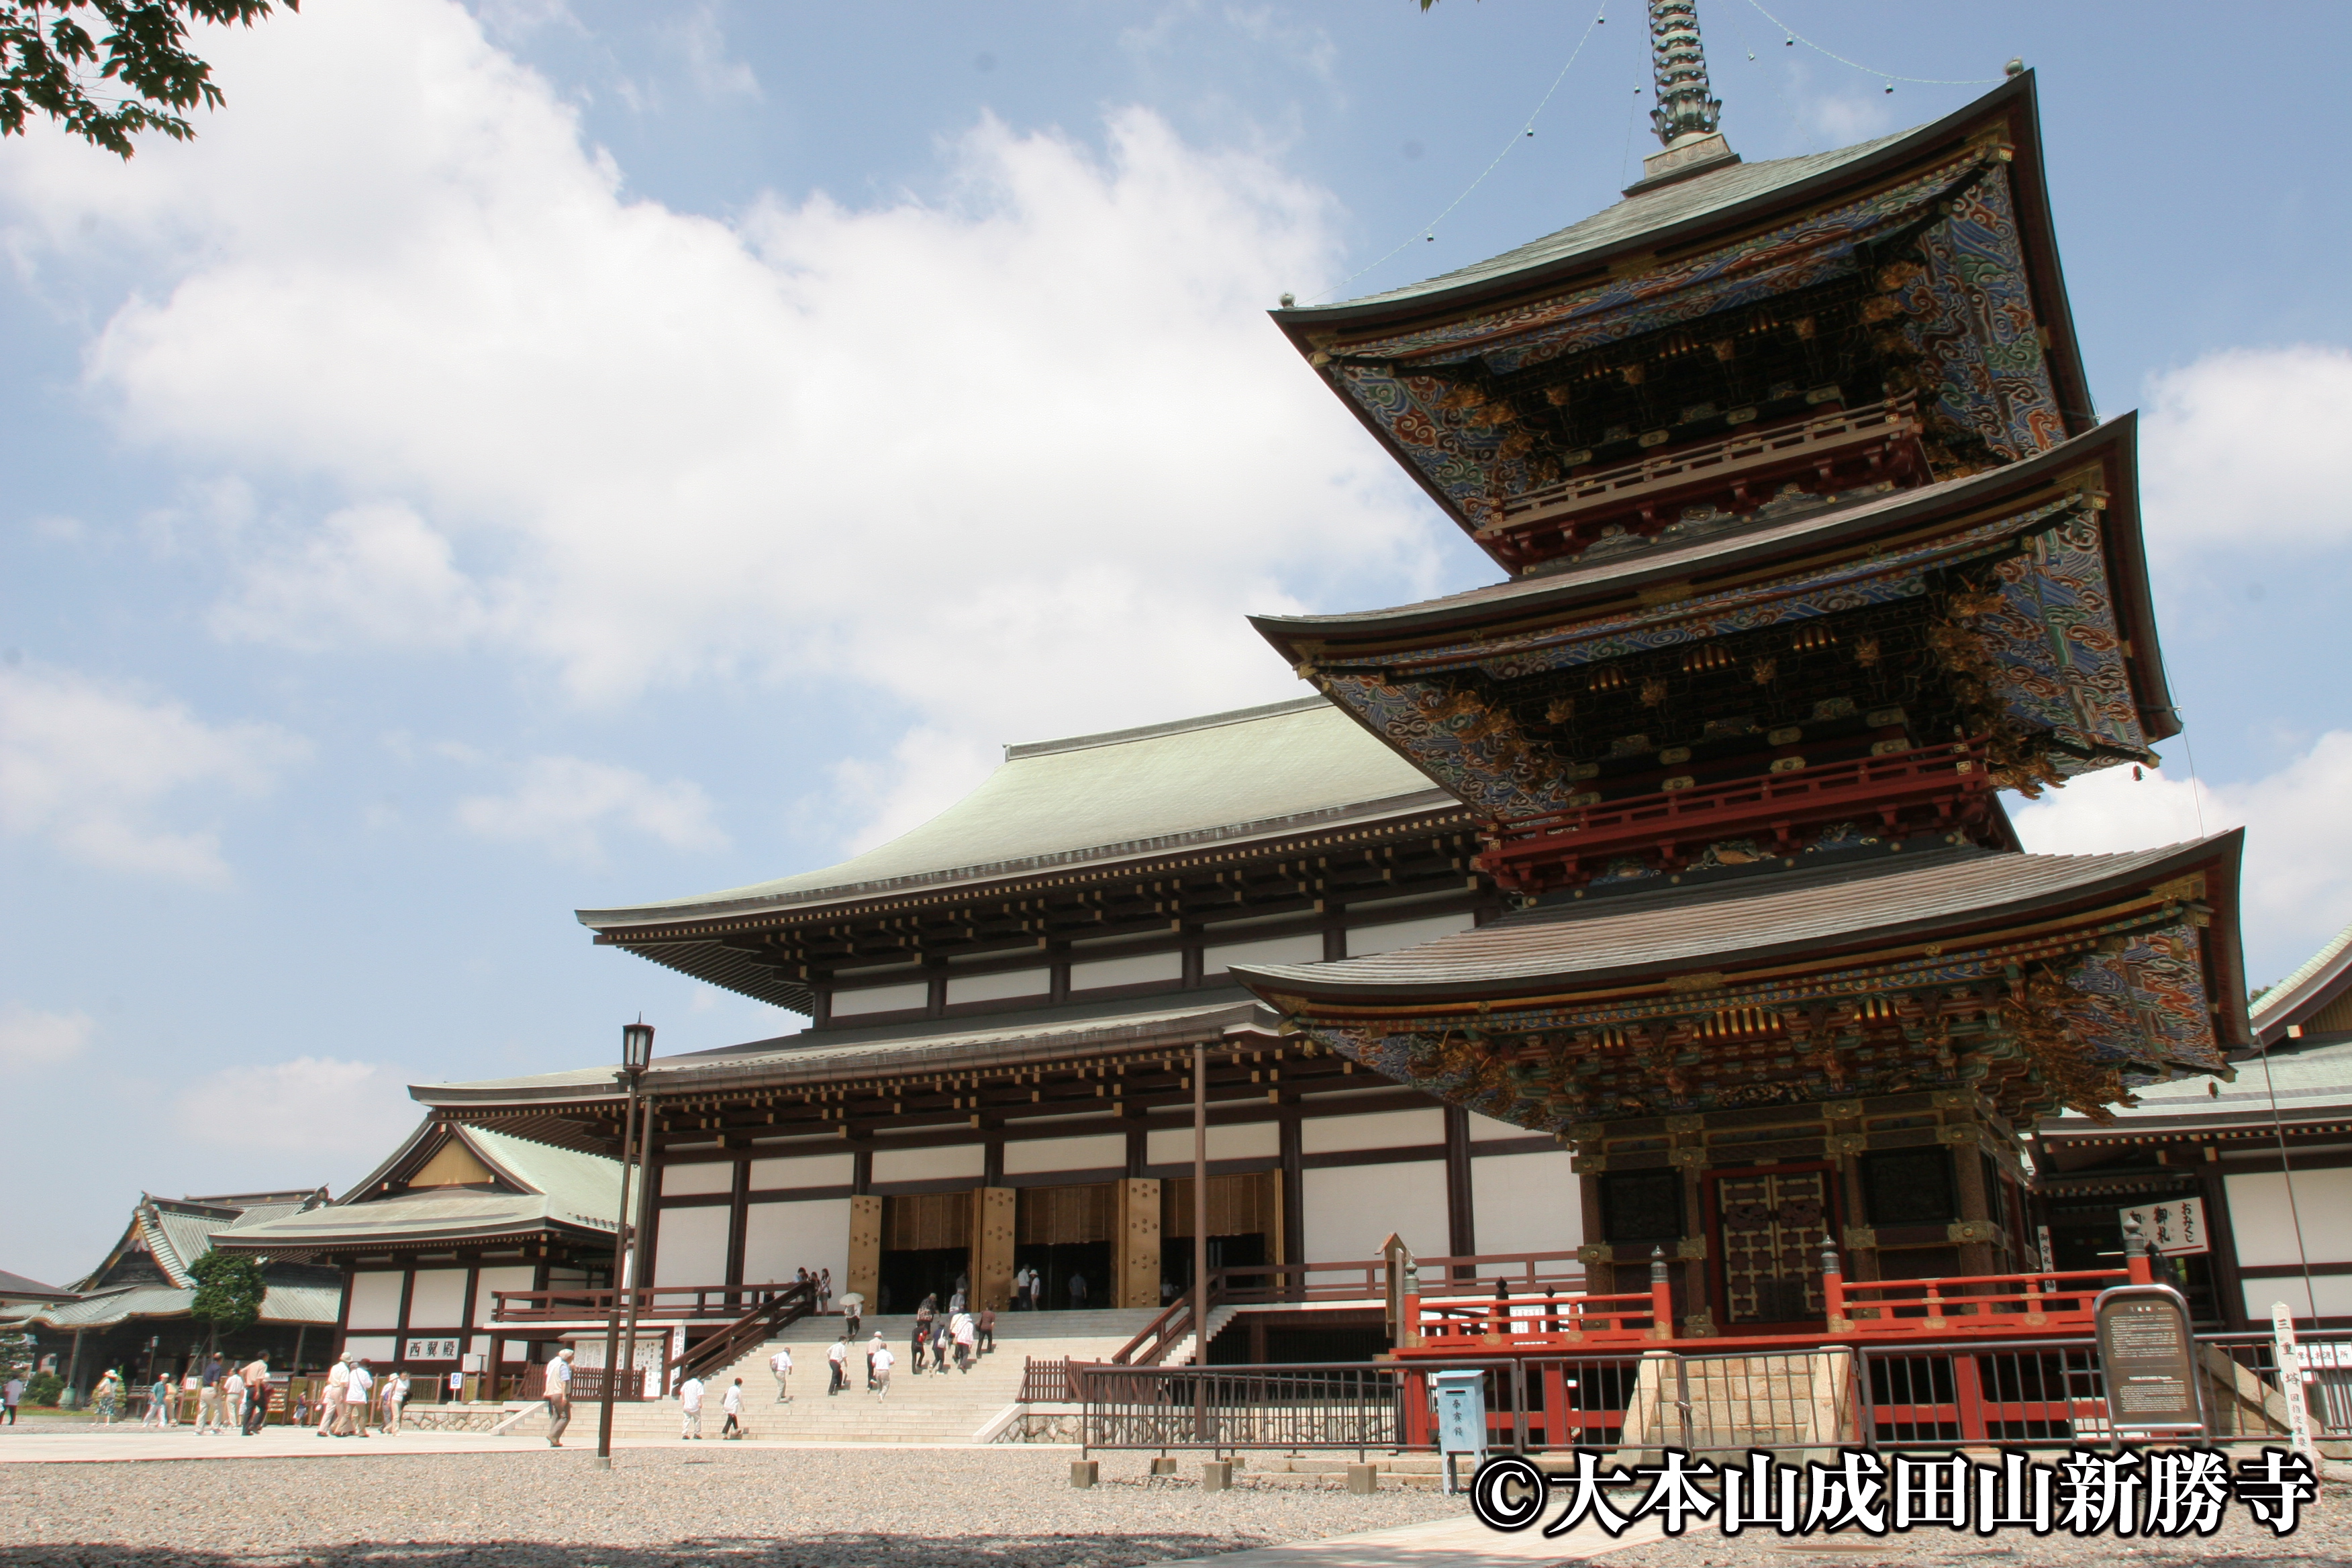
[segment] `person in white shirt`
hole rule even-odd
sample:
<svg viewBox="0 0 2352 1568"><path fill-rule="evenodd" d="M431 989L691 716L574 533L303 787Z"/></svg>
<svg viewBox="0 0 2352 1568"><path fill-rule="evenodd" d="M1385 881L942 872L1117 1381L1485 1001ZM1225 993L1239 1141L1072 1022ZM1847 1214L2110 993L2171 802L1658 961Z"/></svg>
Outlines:
<svg viewBox="0 0 2352 1568"><path fill-rule="evenodd" d="M840 1297L841 1310L845 1321L845 1334L851 1339L858 1337L865 1300L861 1292L851 1290Z"/></svg>
<svg viewBox="0 0 2352 1568"><path fill-rule="evenodd" d="M367 1368L364 1357L352 1362L344 1391L347 1428L340 1435L367 1437L367 1412L374 1377Z"/></svg>
<svg viewBox="0 0 2352 1568"><path fill-rule="evenodd" d="M544 1377L542 1395L549 1408L550 1421L548 1438L551 1447L562 1447L561 1438L572 1416L571 1384L572 1373L572 1359L574 1352L567 1346L547 1363Z"/></svg>
<svg viewBox="0 0 2352 1568"><path fill-rule="evenodd" d="M789 1402L788 1382L793 1364L789 1347L780 1346L769 1363L777 1384L777 1403Z"/></svg>
<svg viewBox="0 0 2352 1568"><path fill-rule="evenodd" d="M969 1312L958 1312L952 1320L950 1330L954 1350L955 1362L959 1370L968 1373L971 1368L977 1335L975 1321Z"/></svg>
<svg viewBox="0 0 2352 1568"><path fill-rule="evenodd" d="M836 1394L845 1387L845 1367L848 1352L848 1335L845 1333L828 1349L827 1357L830 1374L827 1393L829 1396Z"/></svg>
<svg viewBox="0 0 2352 1568"><path fill-rule="evenodd" d="M386 1436L399 1435L405 1404L409 1398L411 1386L409 1374L403 1370L387 1375L387 1386L384 1403L386 1421L383 1430Z"/></svg>
<svg viewBox="0 0 2352 1568"><path fill-rule="evenodd" d="M225 1413L235 1425L223 1426L220 1431L241 1430L247 1385L240 1371L233 1369L225 1373L220 1381L222 1405Z"/></svg>
<svg viewBox="0 0 2352 1568"><path fill-rule="evenodd" d="M320 1398L319 1435L322 1437L335 1435L344 1418L346 1411L344 1397L350 1369L346 1360L338 1360L329 1370Z"/></svg>
<svg viewBox="0 0 2352 1568"><path fill-rule="evenodd" d="M890 1380L890 1372L895 1361L894 1354L877 1331L868 1352L869 1382L878 1398L887 1396Z"/></svg>
<svg viewBox="0 0 2352 1568"><path fill-rule="evenodd" d="M1022 1310L1027 1307L1030 1287L1031 1270L1025 1267L1016 1270L1012 1282L1012 1306L1013 1310Z"/></svg>
<svg viewBox="0 0 2352 1568"><path fill-rule="evenodd" d="M739 1440L743 1435L740 1423L742 1409L742 1381L739 1376L725 1392L722 1401L722 1408L725 1417L722 1427L722 1440Z"/></svg>
<svg viewBox="0 0 2352 1568"><path fill-rule="evenodd" d="M683 1414L682 1440L699 1440L701 1436L701 1413L705 1387L698 1377L688 1376L680 1385L678 1392Z"/></svg>

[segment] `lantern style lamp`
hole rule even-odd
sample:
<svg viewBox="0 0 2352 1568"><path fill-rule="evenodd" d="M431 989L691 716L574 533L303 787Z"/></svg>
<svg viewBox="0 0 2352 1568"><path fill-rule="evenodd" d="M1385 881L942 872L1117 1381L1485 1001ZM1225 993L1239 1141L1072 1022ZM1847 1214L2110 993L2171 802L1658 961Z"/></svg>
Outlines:
<svg viewBox="0 0 2352 1568"><path fill-rule="evenodd" d="M623 1026L623 1046L622 1070L633 1079L646 1071L650 1062L655 1028L641 1020Z"/></svg>
<svg viewBox="0 0 2352 1568"><path fill-rule="evenodd" d="M636 1313L640 1290L630 1288L639 1282L624 1279L630 1267L632 1235L629 1224L632 1180L642 1173L646 1154L636 1137L639 1084L650 1063L655 1028L639 1019L622 1027L622 1062L616 1076L628 1091L623 1123L619 1214L616 1220L612 1289L608 1293L607 1333L601 1377L603 1382L596 1468L609 1470L614 1405L620 1377L623 1349L623 1294L627 1293L627 1356L634 1364Z"/></svg>

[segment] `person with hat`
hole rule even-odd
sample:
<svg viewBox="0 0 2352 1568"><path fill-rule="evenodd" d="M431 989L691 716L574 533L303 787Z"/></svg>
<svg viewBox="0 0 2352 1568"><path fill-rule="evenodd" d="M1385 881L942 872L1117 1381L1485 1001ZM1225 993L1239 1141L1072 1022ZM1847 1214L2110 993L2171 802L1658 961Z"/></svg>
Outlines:
<svg viewBox="0 0 2352 1568"><path fill-rule="evenodd" d="M568 1426L572 1415L572 1347L566 1346L546 1364L542 1395L549 1408L550 1421L548 1438L551 1447L562 1447L562 1435Z"/></svg>

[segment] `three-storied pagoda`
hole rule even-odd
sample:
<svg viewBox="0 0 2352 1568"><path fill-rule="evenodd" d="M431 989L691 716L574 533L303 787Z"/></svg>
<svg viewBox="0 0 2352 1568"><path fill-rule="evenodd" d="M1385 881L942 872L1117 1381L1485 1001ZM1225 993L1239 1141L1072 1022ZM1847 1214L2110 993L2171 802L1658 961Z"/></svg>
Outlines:
<svg viewBox="0 0 2352 1568"><path fill-rule="evenodd" d="M1517 909L1482 929L1374 958L1237 970L1297 1034L1457 1104L1572 1142L1587 1258L1596 1292L1647 1288L1654 1251L1672 1258L1677 1333L1820 1331L1825 1235L1859 1280L1999 1273L2031 1267L2021 1136L2061 1107L2099 1114L2137 1082L2216 1071L2248 1035L2235 934L2236 835L2140 855L2025 855L1998 801L2111 765L2155 766L2151 746L2179 729L2165 687L2140 546L2132 419L2096 423L2074 340L2045 195L2032 77L2023 72L1943 121L1834 153L1747 164L1719 132L1689 0L1652 5L1663 149L1615 207L1517 250L1406 289L1276 317L1315 370L1509 580L1442 600L1357 615L1264 617L1256 625L1304 678L1481 816L1486 870Z"/></svg>

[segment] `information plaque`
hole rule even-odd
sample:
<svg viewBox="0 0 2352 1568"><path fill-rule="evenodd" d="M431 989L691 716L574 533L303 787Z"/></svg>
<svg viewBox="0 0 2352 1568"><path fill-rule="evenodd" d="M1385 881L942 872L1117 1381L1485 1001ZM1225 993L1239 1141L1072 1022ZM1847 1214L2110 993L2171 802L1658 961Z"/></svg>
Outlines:
<svg viewBox="0 0 2352 1568"><path fill-rule="evenodd" d="M2186 1300L2170 1286L2134 1284L2102 1290L2094 1304L2097 1348L2109 1411L2111 1435L2119 1441L2126 1436L2202 1432L2205 1428L2197 1373L2196 1352Z"/></svg>

